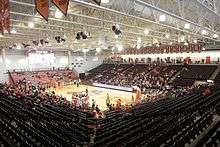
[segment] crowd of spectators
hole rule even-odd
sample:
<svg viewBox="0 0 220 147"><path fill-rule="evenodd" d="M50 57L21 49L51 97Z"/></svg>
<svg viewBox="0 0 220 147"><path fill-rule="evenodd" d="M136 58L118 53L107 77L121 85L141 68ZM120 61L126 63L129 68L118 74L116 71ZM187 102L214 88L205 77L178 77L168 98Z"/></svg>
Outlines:
<svg viewBox="0 0 220 147"><path fill-rule="evenodd" d="M214 110L210 106L219 101L217 96L212 88L207 87L206 85L202 86L185 87L180 89L151 89L145 97L150 97L145 99L139 104L130 106L121 106L119 101L114 109L110 103L109 107L111 111L107 112L105 118L95 119L96 124L92 123L92 119L84 119L79 116L81 112L79 108L74 107L72 103L67 101L62 97L56 96L54 92L50 94L45 91L45 87L29 85L26 83L20 81L14 85L7 83L0 88L1 89L0 94L4 95L0 100L1 104L0 115L4 114L4 117L0 119L1 126L3 130L7 130L9 128L8 134L1 135L9 139L12 143L11 137L19 143L24 142L33 138L40 138L40 133L52 140L49 141L32 139L29 143L34 144L53 144L57 142L63 145L72 146L69 144L92 145L90 141L93 137L93 146L114 146L122 143L127 146L141 145L148 146L160 145L164 143L169 144L175 144L177 141L178 145L188 143L188 139L181 139L181 143L175 138L167 142L171 138L180 131L183 137L185 132L178 129L173 132L173 126L176 128L183 127L187 127L184 122L188 119L189 112L193 112L192 119L190 122L194 126L189 128L197 127L197 122L204 124L203 118L198 120L196 116L203 116L206 109L211 111L211 114L214 114ZM26 128L22 130L27 134L23 140L20 140L21 136L15 136L13 132L9 132L11 127L14 132L23 133L21 129L22 123L25 124ZM79 129L84 131L78 131L74 134L68 133L71 124L77 125L71 130ZM95 113L99 113L100 111L94 100L92 101L92 107ZM93 135L86 131L87 129L95 127L97 131L91 131ZM73 96L85 98L87 96L86 92L82 95L73 95ZM153 138L146 136L144 140L143 136L143 135L149 132ZM212 143L217 143L216 138L212 137ZM32 131L37 131L38 135L33 135ZM162 135L162 141L157 135L158 133ZM125 136L134 136L128 140ZM205 123L209 125L214 122L207 118L211 123ZM169 123L168 128L164 129L165 125ZM193 138L193 135L188 135L188 138ZM204 131L203 126L198 129ZM10 111L10 118L7 118L8 114ZM12 111L17 113L12 116ZM191 129L186 129L191 134ZM86 130L81 128L87 126ZM55 136L51 137L51 132ZM11 106L9 109L9 101ZM18 108L18 104L22 106ZM73 112L78 109L80 111ZM193 133L199 133L194 131ZM53 137L56 137L55 141Z"/></svg>
<svg viewBox="0 0 220 147"><path fill-rule="evenodd" d="M149 57L147 58L123 58L120 56L112 56L107 58L102 62L107 63L130 63L134 64L141 63L147 64L152 62L155 61L159 62L158 61L171 64L186 64L184 63L191 64L219 64L220 62L220 58L219 58L215 61L206 60L205 58L200 59L200 58L192 60L190 57L183 58L183 57L172 58L170 57L163 58L157 57L156 60Z"/></svg>
<svg viewBox="0 0 220 147"><path fill-rule="evenodd" d="M89 141L89 129L87 126L87 117L91 117L91 113L72 106L70 102L66 101L65 97L56 96L55 93L49 94L40 86L36 87L32 86L28 87L22 83L17 83L14 85L7 83L3 84L5 85L0 85L0 139L0 146L6 147L37 146L74 146L77 144L81 146L86 143L87 145Z"/></svg>
<svg viewBox="0 0 220 147"><path fill-rule="evenodd" d="M52 93L47 92L45 87L40 85L35 86L32 84L28 83L24 81L19 81L14 84L8 83L6 83L4 84L3 93L8 96L13 96L17 98L20 101L27 103L27 105L31 107L32 106L35 104L46 105L66 106L70 107L71 106L69 101L67 101L65 97L60 96L56 95L54 91L50 92Z"/></svg>
<svg viewBox="0 0 220 147"><path fill-rule="evenodd" d="M100 110L98 106L95 102L94 99L90 107L89 100L88 90L82 92L74 93L72 95L72 101L67 100L67 98L61 95L57 95L54 91L48 91L46 87L43 85L34 85L31 83L24 80L20 80L13 84L11 82L7 82L2 86L1 93L9 97L13 97L17 99L19 101L23 103L28 107L32 108L36 105L45 106L49 105L50 106L63 107L69 109L79 110L85 112L86 112L92 117L99 117L103 115Z"/></svg>
<svg viewBox="0 0 220 147"><path fill-rule="evenodd" d="M69 83L76 79L77 77L73 70L67 68L65 69L57 69L45 71L30 71L18 72L14 71L10 73L11 75L12 81L16 83L16 82L21 81L28 82L35 85L39 85L47 87L55 87L60 85L64 85L67 83Z"/></svg>
<svg viewBox="0 0 220 147"><path fill-rule="evenodd" d="M215 105L219 104L219 97L220 91L215 87L207 85L195 85L178 88L166 85L170 78L177 72L176 68L160 62L155 62L150 64L116 64L106 65L109 68L103 68L105 65L101 65L104 70L98 69L98 74L92 74L95 76L91 80L94 82L98 82L120 86L130 86L137 85L143 90L143 97L141 102L136 105L121 105L120 98L114 106L107 98L106 103L110 111L106 112L105 118L101 118L102 113L94 100L92 100L92 107L88 108L88 90L82 93L73 94L72 102L66 100L66 98L55 94L55 92L47 93L45 84L39 83L35 84L27 78L20 79L13 83L6 83L0 87L0 94L3 95L0 100L0 113L1 117L0 122L1 129L0 134L12 142L15 140L19 143L23 143L29 141L30 144L61 144L64 146L72 146L77 144L83 146L84 144L94 146L117 146L122 144L126 146L183 146L188 143L190 144L208 128L212 124L215 126L211 134L219 134L218 125L215 125L214 118L216 112ZM207 141L203 142L201 138L199 144L215 144L220 143L216 136L206 134L201 137ZM81 112L85 112L90 115L90 119L85 118L85 120L79 116ZM50 139L49 141L42 138L40 133ZM16 133L23 133L27 135L16 136ZM90 127L96 129L90 132L88 131ZM33 135L36 130L39 134L35 136ZM94 115L97 119L93 123ZM75 127L68 127L73 123ZM210 142L204 138L211 138ZM58 75L51 75L50 78ZM45 76L51 72L46 72ZM17 112L13 116L12 112ZM70 133L69 129L75 133ZM64 113L62 108L66 109ZM22 130L23 124L25 129ZM130 140L126 138L130 136Z"/></svg>
<svg viewBox="0 0 220 147"><path fill-rule="evenodd" d="M153 63L145 64L111 64L111 67L104 70L100 70L98 66L97 70L100 71L92 77L89 82L92 82L113 85L126 87L139 86L143 92L148 88L162 88L167 84L169 80L177 71L170 66L166 65L166 63L160 62L151 62ZM107 67L110 64L106 64Z"/></svg>

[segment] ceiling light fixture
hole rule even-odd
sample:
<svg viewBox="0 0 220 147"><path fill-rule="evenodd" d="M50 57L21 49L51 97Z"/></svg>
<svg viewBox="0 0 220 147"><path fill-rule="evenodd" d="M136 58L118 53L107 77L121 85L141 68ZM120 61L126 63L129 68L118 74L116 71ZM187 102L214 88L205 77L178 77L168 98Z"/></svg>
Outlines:
<svg viewBox="0 0 220 147"><path fill-rule="evenodd" d="M198 42L197 39L194 39L193 42L196 43Z"/></svg>
<svg viewBox="0 0 220 147"><path fill-rule="evenodd" d="M170 38L170 34L166 34L165 36L167 39Z"/></svg>
<svg viewBox="0 0 220 147"><path fill-rule="evenodd" d="M184 26L185 29L190 29L190 24L188 23L187 22Z"/></svg>
<svg viewBox="0 0 220 147"><path fill-rule="evenodd" d="M63 17L63 14L58 10L56 10L55 13L55 18L59 18L59 19Z"/></svg>
<svg viewBox="0 0 220 147"><path fill-rule="evenodd" d="M188 46L188 42L185 42L184 45L187 46Z"/></svg>
<svg viewBox="0 0 220 147"><path fill-rule="evenodd" d="M109 3L109 0L101 0L101 4L102 3L106 4Z"/></svg>
<svg viewBox="0 0 220 147"><path fill-rule="evenodd" d="M220 37L219 36L218 34L214 34L213 37L214 38L216 39Z"/></svg>
<svg viewBox="0 0 220 147"><path fill-rule="evenodd" d="M140 37L139 38L138 36L137 43L141 43L142 41Z"/></svg>
<svg viewBox="0 0 220 147"><path fill-rule="evenodd" d="M147 35L149 34L149 30L147 29L148 28L144 29L144 34Z"/></svg>
<svg viewBox="0 0 220 147"><path fill-rule="evenodd" d="M87 49L84 49L82 50L84 54L85 53L87 52Z"/></svg>
<svg viewBox="0 0 220 147"><path fill-rule="evenodd" d="M183 35L181 36L180 37L180 42L184 42L185 40L185 36Z"/></svg>
<svg viewBox="0 0 220 147"><path fill-rule="evenodd" d="M141 47L141 45L139 44L137 44L137 49L140 49Z"/></svg>
<svg viewBox="0 0 220 147"><path fill-rule="evenodd" d="M159 21L163 22L166 21L166 16L164 15L160 15L159 17Z"/></svg>
<svg viewBox="0 0 220 147"><path fill-rule="evenodd" d="M17 31L14 27L11 31L11 34L16 34L17 32Z"/></svg>
<svg viewBox="0 0 220 147"><path fill-rule="evenodd" d="M201 33L203 35L207 35L207 31L206 30L202 30Z"/></svg>
<svg viewBox="0 0 220 147"><path fill-rule="evenodd" d="M96 47L96 52L98 52L98 54L101 50L101 48L99 46L97 49Z"/></svg>
<svg viewBox="0 0 220 147"><path fill-rule="evenodd" d="M119 52L121 52L123 49L123 45L119 44L121 45L117 45L119 46L117 47Z"/></svg>
<svg viewBox="0 0 220 147"><path fill-rule="evenodd" d="M34 24L31 20L29 23L28 21L28 27L30 28L34 28L35 25Z"/></svg>
<svg viewBox="0 0 220 147"><path fill-rule="evenodd" d="M21 45L19 44L17 44L16 49L20 50L21 49Z"/></svg>

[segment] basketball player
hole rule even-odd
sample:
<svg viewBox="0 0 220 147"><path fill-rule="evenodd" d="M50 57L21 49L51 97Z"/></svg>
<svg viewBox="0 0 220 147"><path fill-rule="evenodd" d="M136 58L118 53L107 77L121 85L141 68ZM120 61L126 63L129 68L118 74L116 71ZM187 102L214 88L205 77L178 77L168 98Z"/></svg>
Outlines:
<svg viewBox="0 0 220 147"><path fill-rule="evenodd" d="M110 105L110 101L109 94L107 92L107 95L106 104L108 108Z"/></svg>
<svg viewBox="0 0 220 147"><path fill-rule="evenodd" d="M134 97L132 93L132 99L131 104L134 105Z"/></svg>
<svg viewBox="0 0 220 147"><path fill-rule="evenodd" d="M88 89L86 87L86 95L88 95Z"/></svg>
<svg viewBox="0 0 220 147"><path fill-rule="evenodd" d="M92 109L96 108L95 107L95 101L96 100L92 99Z"/></svg>

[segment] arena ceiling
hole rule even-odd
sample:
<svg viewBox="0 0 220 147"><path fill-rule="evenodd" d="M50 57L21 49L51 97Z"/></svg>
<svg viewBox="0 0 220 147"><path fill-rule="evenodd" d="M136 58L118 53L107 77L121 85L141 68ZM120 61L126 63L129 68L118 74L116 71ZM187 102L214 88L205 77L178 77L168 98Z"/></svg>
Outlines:
<svg viewBox="0 0 220 147"><path fill-rule="evenodd" d="M94 49L98 47L105 48L115 47L119 44L123 45L123 47L134 47L139 42L146 46L151 45L156 43L167 44L185 42L189 42L189 43L198 41L210 44L220 43L220 0L111 0L107 3L102 3L98 5L91 0L70 0L70 3L67 17L61 16L61 18L55 14L59 11L50 2L50 15L48 23L35 11L35 0L10 0L11 10L11 27L12 33L0 37L0 46L6 47L21 43L29 44L33 47L32 41L38 41L42 39L46 40L50 43L43 47L41 46L36 48L51 48L61 50L71 50L76 51L86 49ZM86 32L89 34L87 39L81 40L76 40L76 34L81 31ZM117 36L112 30L113 25L119 26L122 34L121 36ZM60 36L66 40L64 43L57 43L54 36Z"/></svg>

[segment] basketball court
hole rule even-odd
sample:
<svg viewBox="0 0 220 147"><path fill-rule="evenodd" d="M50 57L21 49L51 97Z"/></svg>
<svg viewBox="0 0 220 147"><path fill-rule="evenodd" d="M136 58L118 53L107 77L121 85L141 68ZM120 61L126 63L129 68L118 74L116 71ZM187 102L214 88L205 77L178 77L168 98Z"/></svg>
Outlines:
<svg viewBox="0 0 220 147"><path fill-rule="evenodd" d="M48 89L48 92L54 91L56 94L64 97L69 101L72 101L72 94L76 92L85 92L87 88L88 89L89 101L90 107L92 103L92 99L94 99L96 103L96 105L98 105L101 110L105 110L107 109L106 102L107 94L109 94L110 100L112 104L116 104L117 99L121 99L122 105L129 104L129 106L132 102L132 92L128 92L124 91L110 89L97 87L86 85L81 85L78 87L75 85L69 85L67 86L61 86L56 88L52 88Z"/></svg>

